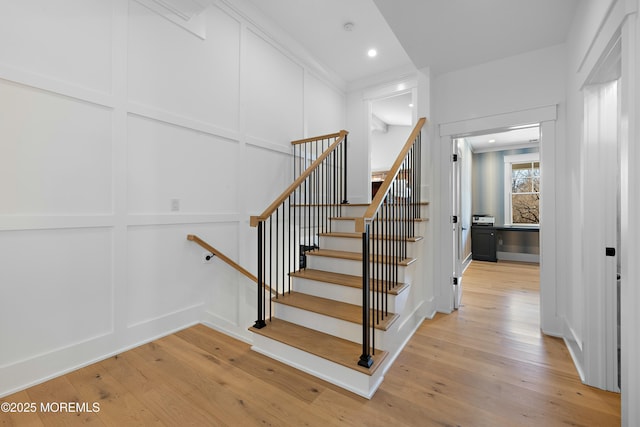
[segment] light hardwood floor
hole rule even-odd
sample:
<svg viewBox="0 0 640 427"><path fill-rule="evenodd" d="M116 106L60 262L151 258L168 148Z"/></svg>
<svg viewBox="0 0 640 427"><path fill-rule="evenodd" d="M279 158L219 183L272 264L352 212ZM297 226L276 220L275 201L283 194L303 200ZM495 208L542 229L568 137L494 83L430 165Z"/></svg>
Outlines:
<svg viewBox="0 0 640 427"><path fill-rule="evenodd" d="M425 321L386 375L384 382L372 400L367 400L251 351L247 345L200 325L193 327L5 398L0 398L0 402L98 402L101 410L96 413L0 413L0 425L77 425L82 424L124 426L134 425L325 426L333 425L400 426L552 426L556 425L615 426L620 424L620 396L582 385L561 339L541 336L538 324L538 267L526 264L473 262L464 277L463 305L458 312Z"/></svg>

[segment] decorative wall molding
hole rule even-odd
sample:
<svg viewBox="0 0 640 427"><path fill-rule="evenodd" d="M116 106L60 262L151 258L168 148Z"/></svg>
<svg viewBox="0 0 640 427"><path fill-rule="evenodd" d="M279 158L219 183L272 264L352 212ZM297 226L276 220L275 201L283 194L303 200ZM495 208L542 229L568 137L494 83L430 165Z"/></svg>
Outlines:
<svg viewBox="0 0 640 427"><path fill-rule="evenodd" d="M176 126L190 130L204 133L209 135L227 140L231 142L238 142L240 139L240 133L236 130L227 129L208 123L174 113L149 106L135 102L129 101L127 107L127 112L129 116L136 116Z"/></svg>
<svg viewBox="0 0 640 427"><path fill-rule="evenodd" d="M169 21L186 30L196 36L204 40L207 36L206 27L206 20L203 13L209 5L207 0L134 0L136 1Z"/></svg>

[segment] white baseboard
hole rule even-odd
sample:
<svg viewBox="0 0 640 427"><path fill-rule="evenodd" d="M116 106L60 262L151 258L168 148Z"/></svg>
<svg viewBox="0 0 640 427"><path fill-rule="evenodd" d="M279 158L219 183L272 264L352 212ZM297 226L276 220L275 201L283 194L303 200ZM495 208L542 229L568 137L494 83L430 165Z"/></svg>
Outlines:
<svg viewBox="0 0 640 427"><path fill-rule="evenodd" d="M540 263L540 258L539 254L533 254L510 252L504 252L498 251L496 254L498 260L523 262L534 263Z"/></svg>
<svg viewBox="0 0 640 427"><path fill-rule="evenodd" d="M563 339L569 351L577 371L579 375L582 382L585 382L585 375L583 366L584 354L583 356L582 344L581 340L578 338L573 328L571 328L565 317L564 322L564 335Z"/></svg>

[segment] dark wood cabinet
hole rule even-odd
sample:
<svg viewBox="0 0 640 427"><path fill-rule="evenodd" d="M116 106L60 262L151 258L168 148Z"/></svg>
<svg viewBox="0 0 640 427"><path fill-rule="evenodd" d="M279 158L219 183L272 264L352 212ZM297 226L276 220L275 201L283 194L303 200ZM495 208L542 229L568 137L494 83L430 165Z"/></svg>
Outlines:
<svg viewBox="0 0 640 427"><path fill-rule="evenodd" d="M496 230L494 227L484 226L472 226L471 234L472 248L472 260L497 262L496 249Z"/></svg>

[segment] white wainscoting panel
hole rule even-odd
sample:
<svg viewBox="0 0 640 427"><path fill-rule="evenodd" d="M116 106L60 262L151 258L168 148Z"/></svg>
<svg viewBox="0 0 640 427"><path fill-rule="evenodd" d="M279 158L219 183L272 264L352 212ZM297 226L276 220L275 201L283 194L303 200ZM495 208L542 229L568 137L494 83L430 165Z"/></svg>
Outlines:
<svg viewBox="0 0 640 427"><path fill-rule="evenodd" d="M111 137L111 110L48 92L0 80L0 127L2 131L2 142L0 146L0 193L3 199L0 205L0 214L18 214L57 215L69 213L78 214L91 214L110 213L112 204Z"/></svg>
<svg viewBox="0 0 640 427"><path fill-rule="evenodd" d="M2 347L0 354L0 368L6 368L13 364L111 333L113 324L112 235L110 228L89 228L83 229L10 231L0 233L0 247L2 296L0 300L0 340Z"/></svg>
<svg viewBox="0 0 640 427"><path fill-rule="evenodd" d="M259 214L273 202L292 182L292 160L291 156L275 151L268 150L257 146L247 146L243 163L243 168L250 176L250 187L245 189L247 211ZM276 169L273 165L277 165Z"/></svg>
<svg viewBox="0 0 640 427"><path fill-rule="evenodd" d="M216 274L212 263L202 263L202 254L207 251L185 238L190 234L196 234L220 250L234 254L237 229L236 224L220 223L216 224L196 224L154 225L129 227L128 234L127 285L126 283L127 303L126 315L128 328L143 323L152 322L166 316L204 304L204 294L210 284L214 285Z"/></svg>
<svg viewBox="0 0 640 427"><path fill-rule="evenodd" d="M244 47L246 51L243 56L243 99L242 99L246 125L246 133L251 136L272 141L287 147L292 140L300 139L303 134L303 112L304 69L275 47L253 31L247 30Z"/></svg>
<svg viewBox="0 0 640 427"><path fill-rule="evenodd" d="M177 26L134 1L130 1L130 14L128 34L128 94L130 100L228 129L238 129L239 81L239 51L240 23L217 8L210 8L205 12L207 20L207 38L203 40Z"/></svg>
<svg viewBox="0 0 640 427"><path fill-rule="evenodd" d="M128 122L128 212L133 213L168 213L183 212L187 213L236 212L238 195L237 182L234 178L238 164L238 143L159 121L129 115Z"/></svg>
<svg viewBox="0 0 640 427"><path fill-rule="evenodd" d="M345 128L346 110L346 97L310 73L305 73L305 103L304 108L306 120L306 136L310 137L328 134L336 132Z"/></svg>
<svg viewBox="0 0 640 427"><path fill-rule="evenodd" d="M27 1L3 1L0 17L0 64L41 75L95 91L106 93L111 93L111 53L112 5L110 1L96 0L31 0ZM16 40L17 33L21 37Z"/></svg>

